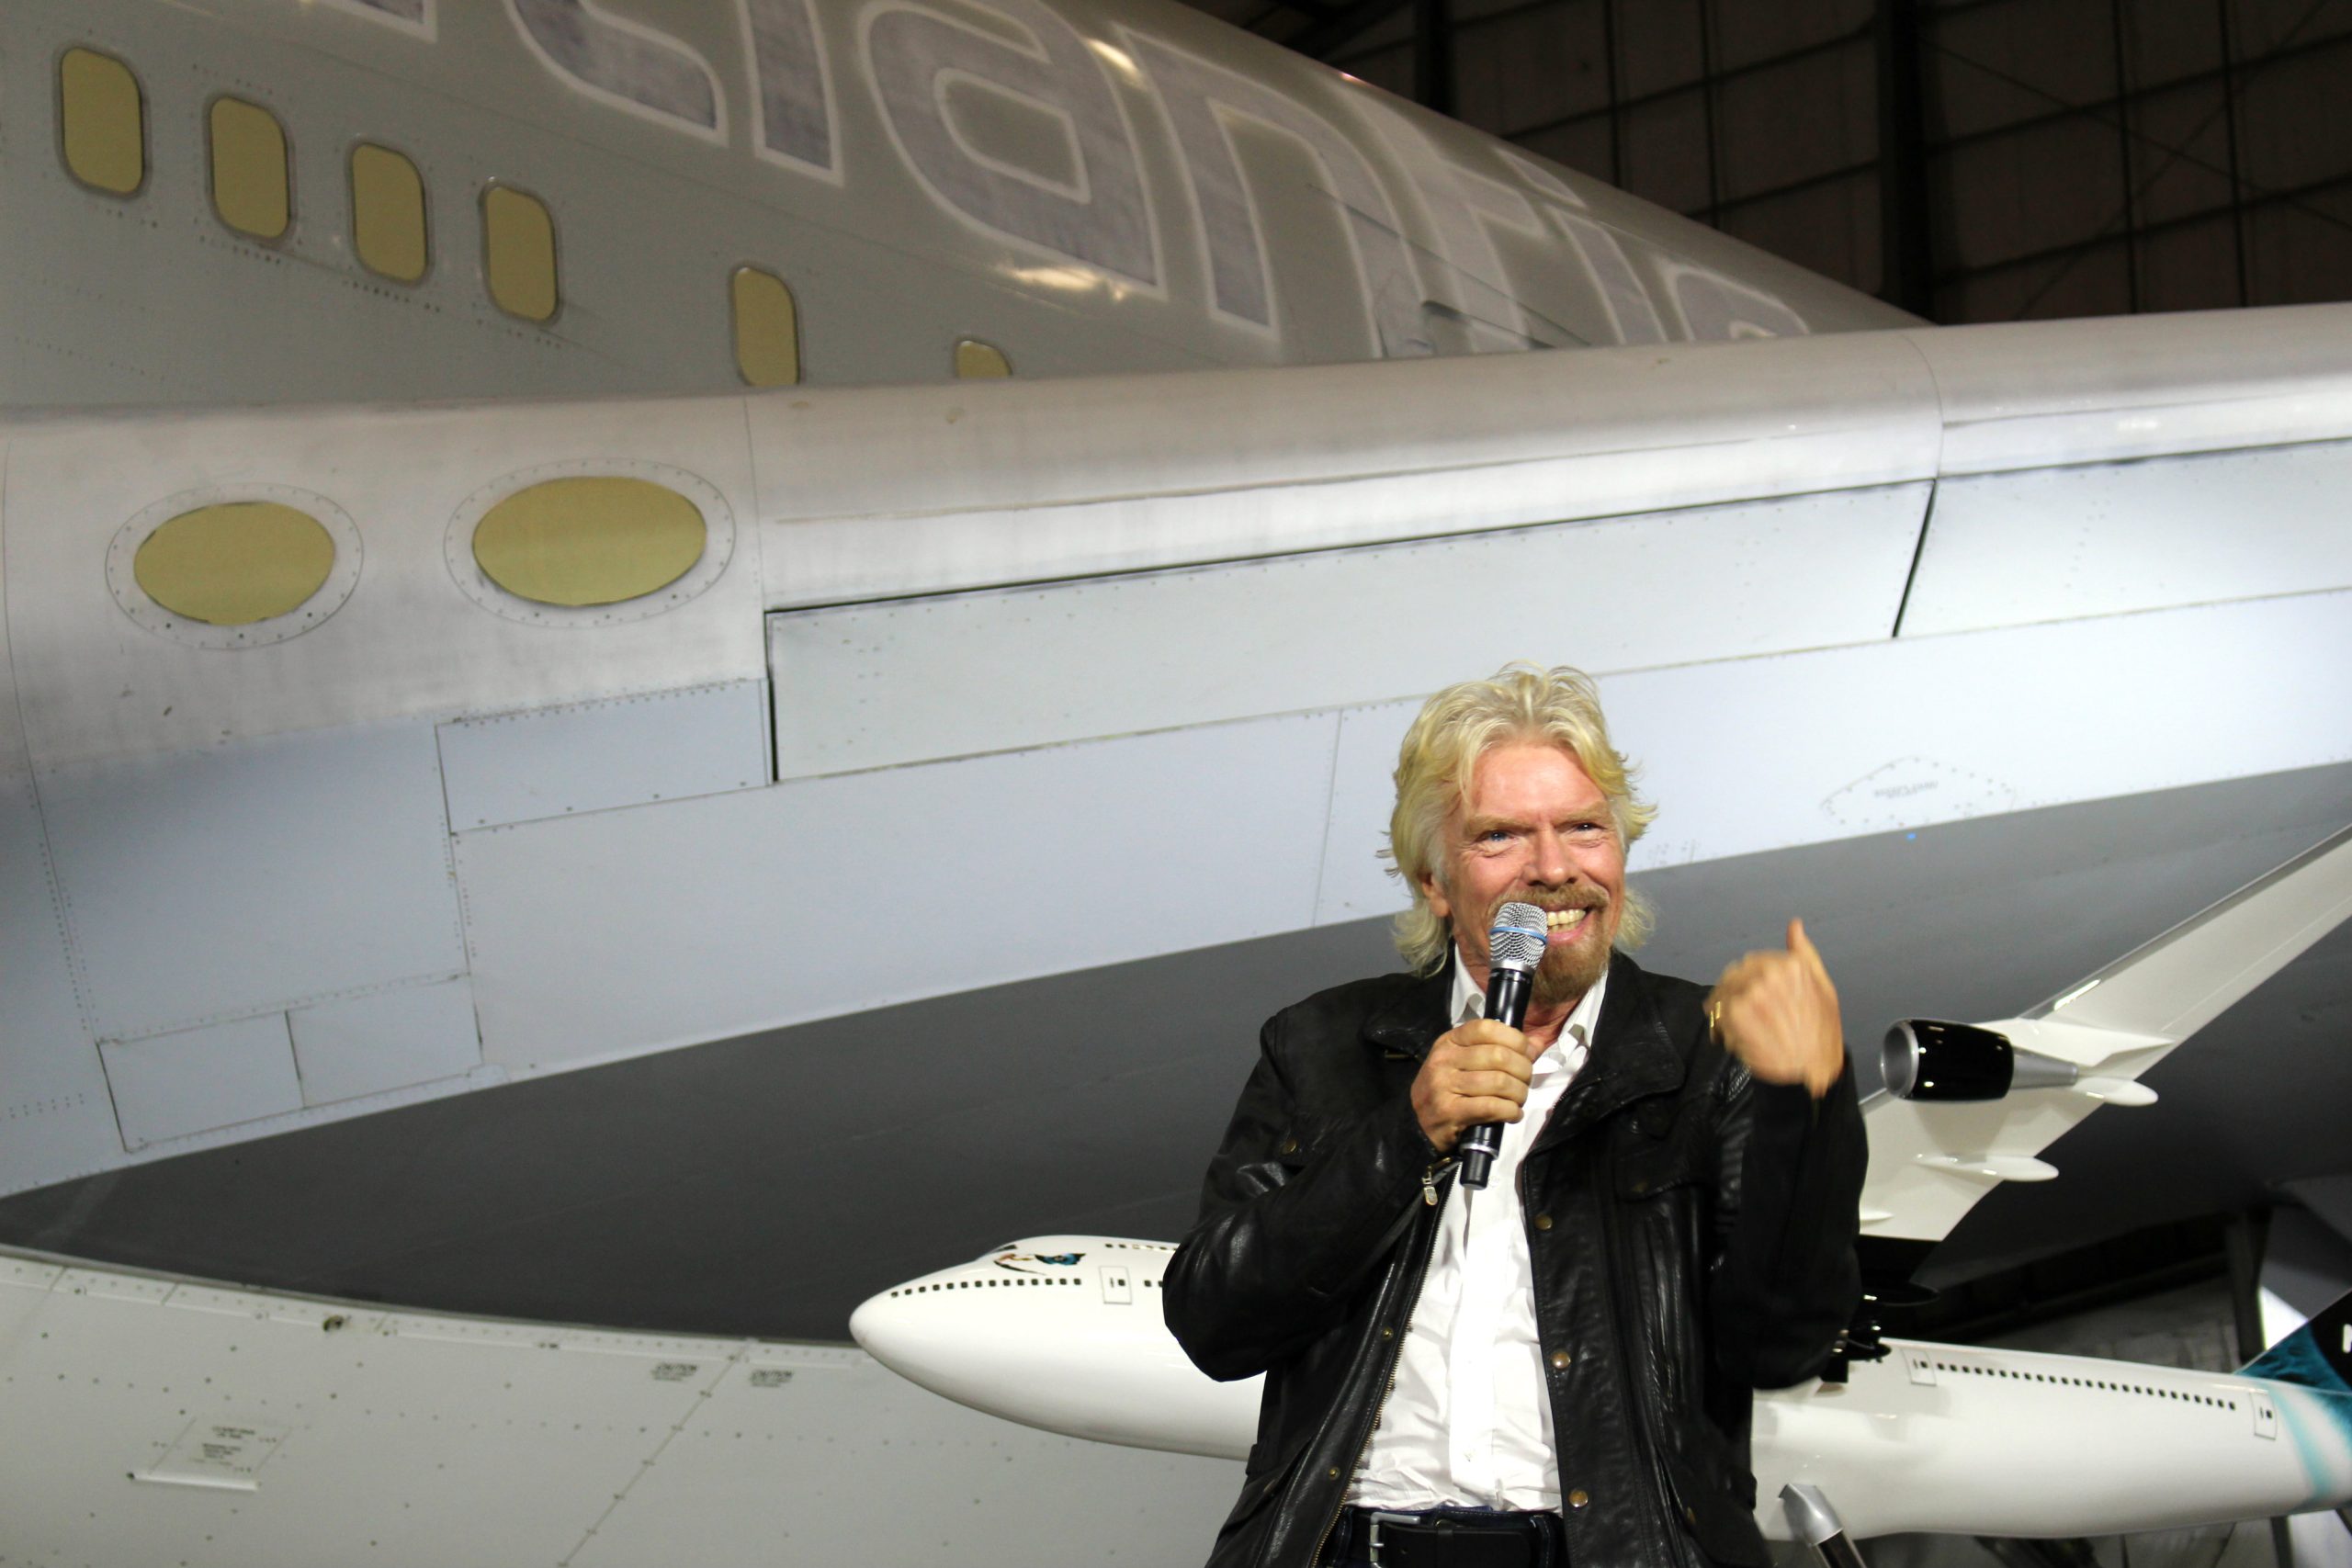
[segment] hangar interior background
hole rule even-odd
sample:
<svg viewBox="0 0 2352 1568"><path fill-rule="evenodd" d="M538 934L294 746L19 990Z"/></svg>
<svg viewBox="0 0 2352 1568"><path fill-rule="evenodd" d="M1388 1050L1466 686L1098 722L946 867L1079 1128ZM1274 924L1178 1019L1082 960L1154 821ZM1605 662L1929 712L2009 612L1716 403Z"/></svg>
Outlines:
<svg viewBox="0 0 2352 1568"><path fill-rule="evenodd" d="M2341 102L2352 72L2352 3L2340 0L1195 0L1202 9L1942 324L2337 300L2352 296L2352 122Z"/></svg>

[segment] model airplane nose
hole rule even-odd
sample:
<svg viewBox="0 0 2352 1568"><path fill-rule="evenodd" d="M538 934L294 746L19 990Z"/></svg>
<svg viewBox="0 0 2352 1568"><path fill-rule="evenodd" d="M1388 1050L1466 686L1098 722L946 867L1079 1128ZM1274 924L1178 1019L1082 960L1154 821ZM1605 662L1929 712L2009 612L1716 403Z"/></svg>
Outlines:
<svg viewBox="0 0 2352 1568"><path fill-rule="evenodd" d="M861 1348L895 1372L927 1388L933 1384L923 1373L931 1359L930 1352L942 1337L939 1323L923 1323L926 1314L935 1320L938 1314L923 1313L915 1303L900 1295L901 1288L875 1294L854 1310L849 1325L852 1337Z"/></svg>
<svg viewBox="0 0 2352 1568"><path fill-rule="evenodd" d="M1191 1366L1162 1323L1158 1296L1160 1266L1174 1248L1163 1243L1083 1236L1051 1236L1012 1243L978 1259L901 1284L868 1299L851 1314L851 1332L860 1347L888 1369L934 1393L994 1416L1072 1437L1188 1453L1239 1458L1250 1446L1259 1403L1259 1381L1216 1384Z"/></svg>

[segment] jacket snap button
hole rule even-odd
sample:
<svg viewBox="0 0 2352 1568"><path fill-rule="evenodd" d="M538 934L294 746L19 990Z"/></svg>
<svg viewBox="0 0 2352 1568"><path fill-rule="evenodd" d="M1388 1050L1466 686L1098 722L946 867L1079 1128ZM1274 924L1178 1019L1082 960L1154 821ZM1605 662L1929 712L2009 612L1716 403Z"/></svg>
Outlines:
<svg viewBox="0 0 2352 1568"><path fill-rule="evenodd" d="M1645 1196L1650 1188L1650 1184L1646 1179L1635 1180L1632 1185L1631 1190L1634 1196Z"/></svg>
<svg viewBox="0 0 2352 1568"><path fill-rule="evenodd" d="M1286 1139L1282 1147L1281 1152L1287 1155L1296 1153L1299 1147L1298 1140L1295 1138Z"/></svg>
<svg viewBox="0 0 2352 1568"><path fill-rule="evenodd" d="M1567 1501L1571 1508L1580 1509L1588 1506L1590 1500L1588 1493L1581 1487L1570 1491L1567 1495Z"/></svg>
<svg viewBox="0 0 2352 1568"><path fill-rule="evenodd" d="M1697 1523L1695 1508L1686 1505L1683 1511L1686 1523L1695 1529Z"/></svg>
<svg viewBox="0 0 2352 1568"><path fill-rule="evenodd" d="M1334 1466L1329 1468L1328 1474L1329 1479L1336 1481L1341 1478L1341 1472L1339 1467Z"/></svg>
<svg viewBox="0 0 2352 1568"><path fill-rule="evenodd" d="M1541 1213L1535 1216L1533 1223L1536 1229L1540 1231L1547 1231L1552 1228L1553 1223L1552 1217L1546 1213Z"/></svg>
<svg viewBox="0 0 2352 1568"><path fill-rule="evenodd" d="M1555 1350L1549 1357L1550 1365L1555 1371L1565 1370L1571 1364L1572 1357L1570 1353L1565 1350Z"/></svg>
<svg viewBox="0 0 2352 1568"><path fill-rule="evenodd" d="M1395 1337L1395 1330L1391 1327L1384 1327L1381 1332L1381 1336L1384 1340L1393 1340Z"/></svg>

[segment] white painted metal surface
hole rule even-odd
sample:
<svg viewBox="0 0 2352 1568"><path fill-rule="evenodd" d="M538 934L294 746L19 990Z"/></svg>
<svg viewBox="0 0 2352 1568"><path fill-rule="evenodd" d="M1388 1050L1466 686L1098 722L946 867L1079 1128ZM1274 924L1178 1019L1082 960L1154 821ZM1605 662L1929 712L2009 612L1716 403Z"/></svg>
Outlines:
<svg viewBox="0 0 2352 1568"><path fill-rule="evenodd" d="M1391 699L1544 649L1594 672L1882 639L1893 626L1928 492L1917 484L1129 576L775 615L769 618L780 775L792 777Z"/></svg>
<svg viewBox="0 0 2352 1568"><path fill-rule="evenodd" d="M1907 637L2352 587L2352 526L2346 525L2342 499L2352 487L2352 446L2334 443L2260 451L1951 478L1938 485L1933 515L1902 624Z"/></svg>
<svg viewBox="0 0 2352 1568"><path fill-rule="evenodd" d="M0 985L0 1190L32 1185L51 1173L95 1168L121 1156L116 1117L94 1039L84 1024L67 946L63 918L51 881L50 860L29 773L0 773L0 954L5 954L6 978ZM10 722L0 711L0 730Z"/></svg>
<svg viewBox="0 0 2352 1568"><path fill-rule="evenodd" d="M400 987L293 1010L287 1016L304 1105L316 1107L465 1074L481 1065L470 981L458 978Z"/></svg>
<svg viewBox="0 0 2352 1568"><path fill-rule="evenodd" d="M244 746L146 755L129 762L43 772L39 780L41 805L93 1024L101 1039L120 1039L186 1028L462 970L464 960L438 766L431 727L414 723L274 736Z"/></svg>
<svg viewBox="0 0 2352 1568"><path fill-rule="evenodd" d="M454 721L438 727L438 743L453 831L749 788L767 782L769 768L765 719L767 683L753 680Z"/></svg>
<svg viewBox="0 0 2352 1568"><path fill-rule="evenodd" d="M459 834L458 852L486 1059L518 1070L559 1067L922 997L1304 927L1310 922L1336 716L1322 715L1251 721L941 764L796 782L763 790ZM949 920L953 940L926 939L935 919ZM1107 918L1104 887L1119 888L1118 919Z"/></svg>
<svg viewBox="0 0 2352 1568"><path fill-rule="evenodd" d="M270 1013L137 1040L103 1042L100 1049L127 1148L135 1149L154 1143L300 1109L303 1101L285 1014Z"/></svg>
<svg viewBox="0 0 2352 1568"><path fill-rule="evenodd" d="M2352 423L2352 389L2346 384L2344 344L2331 327L2292 310L2168 313L2046 323L2005 323L1907 334L1933 375L1945 427L1939 469L1948 475L1984 473L2338 439Z"/></svg>
<svg viewBox="0 0 2352 1568"><path fill-rule="evenodd" d="M444 1568L549 1562L585 1568L851 1561L910 1568L956 1560L988 1541L1033 1563L1092 1567L1114 1540L1126 1560L1171 1567L1198 1559L1239 1479L1231 1464L1134 1452L1023 1431L922 1393L850 1348L640 1335L383 1311L0 1255L0 1452L6 1455L0 1554L11 1561L187 1562L193 1568L299 1568L348 1561ZM209 1461L188 1442L230 1430Z"/></svg>
<svg viewBox="0 0 2352 1568"><path fill-rule="evenodd" d="M1911 481L1933 477L1940 430L1932 389L1904 334L1870 333L1695 349L1679 346L1071 382L922 388L754 400L747 406L762 481L770 605L777 608L1162 567ZM919 431L924 460L905 462L906 442Z"/></svg>

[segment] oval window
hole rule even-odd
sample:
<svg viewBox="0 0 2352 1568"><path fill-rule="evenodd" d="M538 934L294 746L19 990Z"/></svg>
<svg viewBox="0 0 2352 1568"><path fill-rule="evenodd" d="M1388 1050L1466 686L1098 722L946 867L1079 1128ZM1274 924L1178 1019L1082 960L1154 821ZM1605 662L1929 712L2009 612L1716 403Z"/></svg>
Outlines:
<svg viewBox="0 0 2352 1568"><path fill-rule="evenodd" d="M954 355L955 375L960 378L1008 378L1012 374L1008 359L1001 350L981 340L967 338L956 342Z"/></svg>
<svg viewBox="0 0 2352 1568"><path fill-rule="evenodd" d="M703 513L682 494L649 480L621 477L560 478L535 484L497 502L483 514L471 539L474 558L486 577L511 594L538 604L576 607L609 604L644 597L677 581L695 567L704 553L707 533Z"/></svg>
<svg viewBox="0 0 2352 1568"><path fill-rule="evenodd" d="M138 547L132 562L133 577L141 592L162 607L188 620L213 626L245 626L289 614L312 597L326 581L335 563L334 538L316 518L292 506L266 501L215 503L177 514L156 527Z"/></svg>

